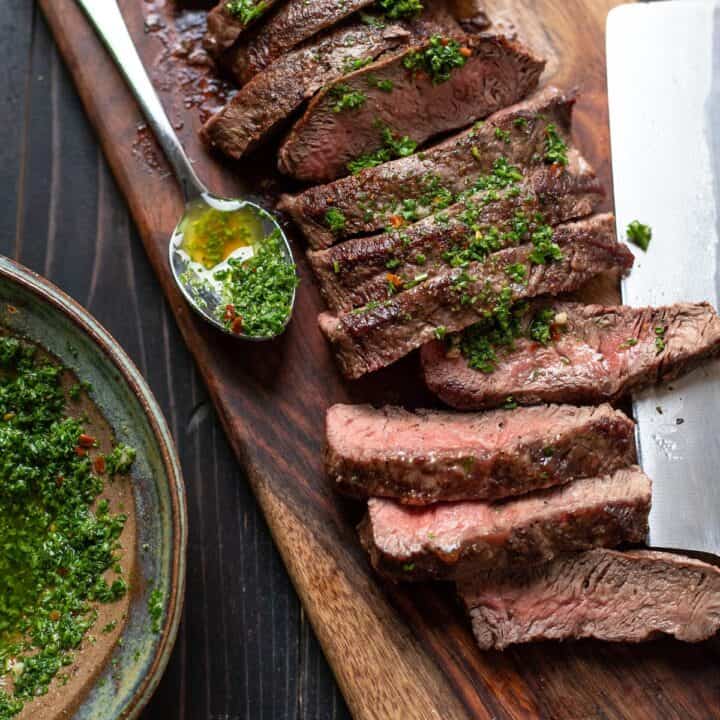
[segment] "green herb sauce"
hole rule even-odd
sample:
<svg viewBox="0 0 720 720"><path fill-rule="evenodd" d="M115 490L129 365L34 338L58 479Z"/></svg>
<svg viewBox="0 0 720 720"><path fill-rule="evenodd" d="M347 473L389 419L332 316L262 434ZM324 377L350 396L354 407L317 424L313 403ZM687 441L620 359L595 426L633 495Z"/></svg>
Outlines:
<svg viewBox="0 0 720 720"><path fill-rule="evenodd" d="M227 269L216 272L214 277L221 282L224 305L216 310L217 314L232 332L255 337L271 337L282 332L291 311L293 298L298 282L294 264L287 262L280 235L277 230L258 244L252 257L243 261L231 257Z"/></svg>
<svg viewBox="0 0 720 720"><path fill-rule="evenodd" d="M468 48L464 48L456 41L436 35L432 37L425 48L409 54L403 61L403 66L407 69L414 72L426 72L435 84L439 84L449 80L454 69L463 67L471 53Z"/></svg>
<svg viewBox="0 0 720 720"><path fill-rule="evenodd" d="M225 4L224 8L225 12L245 25L249 24L264 14L268 6L267 0L260 0L260 3L256 0L228 0Z"/></svg>
<svg viewBox="0 0 720 720"><path fill-rule="evenodd" d="M83 421L66 416L67 399L61 383L62 368L36 356L35 348L7 335L0 338L0 567L4 590L0 595L0 677L5 687L0 692L0 720L7 720L20 712L25 702L48 691L49 685L65 666L72 664L83 637L96 620L95 602L108 603L122 598L128 590L120 564L120 538L127 516L111 511L107 499L99 499L104 487L104 477L129 470L135 451L119 445L108 458L89 456L96 443L85 431Z"/></svg>
<svg viewBox="0 0 720 720"><path fill-rule="evenodd" d="M628 240L637 246L643 251L647 251L652 238L652 230L650 226L643 224L636 220L633 220L628 226L626 231Z"/></svg>
<svg viewBox="0 0 720 720"><path fill-rule="evenodd" d="M377 0L377 7L390 19L406 18L418 15L423 11L423 5L421 0Z"/></svg>

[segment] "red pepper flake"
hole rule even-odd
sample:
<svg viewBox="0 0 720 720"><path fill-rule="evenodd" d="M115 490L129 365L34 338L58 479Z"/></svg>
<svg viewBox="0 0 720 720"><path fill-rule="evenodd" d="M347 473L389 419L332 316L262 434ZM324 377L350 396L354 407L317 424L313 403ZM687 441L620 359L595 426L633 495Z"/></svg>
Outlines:
<svg viewBox="0 0 720 720"><path fill-rule="evenodd" d="M80 446L77 446L75 449L76 456L83 457L87 456L87 450Z"/></svg>
<svg viewBox="0 0 720 720"><path fill-rule="evenodd" d="M472 56L472 51L470 48L466 47L461 47L459 50L460 55L466 58L468 58Z"/></svg>
<svg viewBox="0 0 720 720"><path fill-rule="evenodd" d="M94 446L96 441L92 436L83 433L79 436L78 443L80 447L86 448L90 448Z"/></svg>
<svg viewBox="0 0 720 720"><path fill-rule="evenodd" d="M61 577L65 577L67 576L69 571L68 570L67 568L62 567L58 569L58 573Z"/></svg>
<svg viewBox="0 0 720 720"><path fill-rule="evenodd" d="M444 37L440 39L440 44L443 46L447 46L449 43L449 39L445 37Z"/></svg>
<svg viewBox="0 0 720 720"><path fill-rule="evenodd" d="M242 317L238 316L232 321L230 328L232 333L237 334L242 334L243 330L243 321Z"/></svg>
<svg viewBox="0 0 720 720"><path fill-rule="evenodd" d="M389 219L390 223L393 228L398 228L400 227L405 223L402 217L398 215L391 215Z"/></svg>
<svg viewBox="0 0 720 720"><path fill-rule="evenodd" d="M104 474L106 470L106 461L104 456L100 455L94 459L93 466L96 473L100 474Z"/></svg>
<svg viewBox="0 0 720 720"><path fill-rule="evenodd" d="M225 321L229 322L234 320L237 316L236 310L234 305L228 304L225 309L224 317Z"/></svg>
<svg viewBox="0 0 720 720"><path fill-rule="evenodd" d="M50 612L48 616L51 621L56 622L60 619L61 615L59 611L55 609L51 611Z"/></svg>
<svg viewBox="0 0 720 720"><path fill-rule="evenodd" d="M404 280L399 276L395 274L391 273L387 273L387 279L389 283L393 285L393 287L398 288L404 284Z"/></svg>

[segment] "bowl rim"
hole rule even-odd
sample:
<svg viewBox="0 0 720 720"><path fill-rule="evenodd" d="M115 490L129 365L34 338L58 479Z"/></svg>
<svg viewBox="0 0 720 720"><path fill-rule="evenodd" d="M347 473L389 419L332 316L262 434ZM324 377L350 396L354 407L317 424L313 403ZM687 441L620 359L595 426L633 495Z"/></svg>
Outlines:
<svg viewBox="0 0 720 720"><path fill-rule="evenodd" d="M172 549L170 595L167 601L167 613L164 627L156 643L150 667L120 716L132 720L138 717L156 690L167 666L176 641L184 604L186 580L186 554L188 538L186 493L181 467L176 447L163 413L146 381L134 363L111 334L82 306L50 281L10 258L0 256L0 276L18 284L61 312L83 331L106 356L121 374L142 406L158 445L168 479L172 511L173 545Z"/></svg>

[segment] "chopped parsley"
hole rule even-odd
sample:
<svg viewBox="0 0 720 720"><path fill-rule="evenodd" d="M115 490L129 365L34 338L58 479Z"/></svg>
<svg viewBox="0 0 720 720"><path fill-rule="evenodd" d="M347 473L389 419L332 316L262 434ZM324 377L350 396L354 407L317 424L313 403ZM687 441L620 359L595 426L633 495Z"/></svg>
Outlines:
<svg viewBox="0 0 720 720"><path fill-rule="evenodd" d="M290 314L294 294L298 281L294 264L288 261L284 254L279 232L276 231L263 240L257 247L253 256L247 260L233 259L228 260L228 269L215 273L215 278L222 282L222 293L225 306L218 308L218 315L232 332L253 337L271 337L282 332Z"/></svg>
<svg viewBox="0 0 720 720"><path fill-rule="evenodd" d="M152 632L156 634L160 632L163 613L163 597L161 591L156 588L150 594L148 600L148 610L151 620L151 626Z"/></svg>
<svg viewBox="0 0 720 720"><path fill-rule="evenodd" d="M627 227L627 236L628 240L637 246L643 251L647 251L652 238L652 230L650 226L641 223L637 220L633 220Z"/></svg>
<svg viewBox="0 0 720 720"><path fill-rule="evenodd" d="M421 0L377 0L376 4L381 11L390 19L396 19L410 17L420 14L423 10L423 5Z"/></svg>
<svg viewBox="0 0 720 720"><path fill-rule="evenodd" d="M461 47L457 41L435 35L430 40L424 49L409 53L402 62L405 68L414 72L423 71L427 73L435 85L448 81L453 70L464 66L470 53L469 49Z"/></svg>
<svg viewBox="0 0 720 720"><path fill-rule="evenodd" d="M544 225L534 232L531 237L534 248L529 256L530 261L535 264L541 265L560 260L564 257L563 253L559 246L553 241L553 231L550 226Z"/></svg>
<svg viewBox="0 0 720 720"><path fill-rule="evenodd" d="M394 83L391 79L387 78L383 79L379 79L373 76L368 76L366 81L370 87L376 87L384 92L391 92L394 88Z"/></svg>
<svg viewBox="0 0 720 720"><path fill-rule="evenodd" d="M496 127L494 132L495 138L507 144L511 144L511 136L509 131Z"/></svg>
<svg viewBox="0 0 720 720"><path fill-rule="evenodd" d="M655 328L655 343L657 354L659 354L664 351L666 347L665 336L666 328L663 326L659 326Z"/></svg>
<svg viewBox="0 0 720 720"><path fill-rule="evenodd" d="M332 207L327 210L325 217L325 223L331 232L338 233L345 229L346 223L346 218L343 212L337 208Z"/></svg>
<svg viewBox="0 0 720 720"><path fill-rule="evenodd" d="M356 71L365 67L373 62L373 57L358 58L349 57L345 59L343 66L343 72L346 74Z"/></svg>
<svg viewBox="0 0 720 720"><path fill-rule="evenodd" d="M540 311L533 319L530 324L529 331L530 338L544 345L548 345L552 338L552 331L555 314L552 308L547 308Z"/></svg>
<svg viewBox="0 0 720 720"><path fill-rule="evenodd" d="M514 263L506 267L505 271L508 277L515 282L520 283L524 283L527 278L527 269L525 265L521 263Z"/></svg>
<svg viewBox="0 0 720 720"><path fill-rule="evenodd" d="M94 438L86 433L83 421L65 415L66 397L61 380L64 369L36 356L35 347L5 335L0 338L0 538L0 576L3 580L0 607L0 719L7 720L20 712L25 702L45 693L63 668L74 663L77 648L98 617L94 602L114 602L128 591L119 563L120 539L127 516L111 512L108 500L100 499L104 485L89 454L97 446Z"/></svg>
<svg viewBox="0 0 720 720"><path fill-rule="evenodd" d="M356 109L362 106L367 101L367 96L362 91L356 90L344 83L332 86L329 95L333 103L332 108L333 113L340 113L344 111Z"/></svg>
<svg viewBox="0 0 720 720"><path fill-rule="evenodd" d="M353 174L357 174L365 169L377 166L396 158L406 157L413 154L417 147L417 143L408 136L397 138L390 128L384 127L381 132L382 146L377 150L371 153L363 155L351 161L347 165L347 170Z"/></svg>
<svg viewBox="0 0 720 720"><path fill-rule="evenodd" d="M268 6L267 0L260 0L260 3L255 0L228 0L224 6L225 12L234 18L238 19L243 25L247 25L254 21L264 13Z"/></svg>
<svg viewBox="0 0 720 720"><path fill-rule="evenodd" d="M547 125L545 133L546 134L545 145L545 153L544 157L546 162L550 164L558 164L566 167L568 163L568 158L567 154L568 148L566 144L558 133L556 125L551 123Z"/></svg>

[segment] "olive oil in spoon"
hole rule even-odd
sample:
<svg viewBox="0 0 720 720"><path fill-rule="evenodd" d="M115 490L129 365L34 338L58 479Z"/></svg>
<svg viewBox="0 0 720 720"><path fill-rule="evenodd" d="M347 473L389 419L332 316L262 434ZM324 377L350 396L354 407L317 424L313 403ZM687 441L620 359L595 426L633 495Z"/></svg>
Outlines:
<svg viewBox="0 0 720 720"><path fill-rule="evenodd" d="M271 339L282 333L290 320L294 305L297 280L292 251L281 227L272 215L254 202L243 198L231 199L214 196L198 178L169 121L134 46L116 0L75 0L89 18L123 74L174 171L183 191L185 211L170 240L169 251L170 265L176 282L189 303L203 318L222 331L244 339L256 341Z"/></svg>

